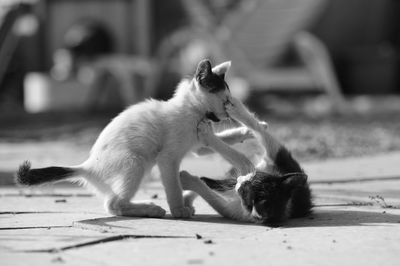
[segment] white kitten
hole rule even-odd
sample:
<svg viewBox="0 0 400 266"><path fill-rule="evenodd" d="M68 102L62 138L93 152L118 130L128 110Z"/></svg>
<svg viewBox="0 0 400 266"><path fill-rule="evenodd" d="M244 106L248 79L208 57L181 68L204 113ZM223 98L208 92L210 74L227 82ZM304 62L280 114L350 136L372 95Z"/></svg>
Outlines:
<svg viewBox="0 0 400 266"><path fill-rule="evenodd" d="M216 120L229 118L224 106L231 96L227 85L223 77L230 67L230 62L225 62L211 69L211 63L207 60L202 60L198 66L193 80L183 80L179 85L173 97L167 101L149 100L132 106L119 115L102 131L92 149L89 158L80 165L72 167L50 167L38 169L30 169L29 161L22 164L16 176L16 181L21 184L33 185L67 179L82 178L105 195L105 207L111 214L127 216L161 217L165 215L165 210L155 204L144 204L134 203L130 201L136 193L143 178L151 169L154 165L158 165L170 210L173 216L179 218L187 218L193 214L192 206L185 206L182 195L182 189L179 177L179 168L182 159L189 150L198 143L197 129L198 123L206 117Z"/></svg>

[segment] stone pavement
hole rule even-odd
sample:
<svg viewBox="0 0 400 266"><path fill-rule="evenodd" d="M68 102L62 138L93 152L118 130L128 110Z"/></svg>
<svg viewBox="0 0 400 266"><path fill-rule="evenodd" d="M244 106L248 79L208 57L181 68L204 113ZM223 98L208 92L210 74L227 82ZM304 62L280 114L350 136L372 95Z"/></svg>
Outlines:
<svg viewBox="0 0 400 266"><path fill-rule="evenodd" d="M376 156L305 164L304 166L310 177L316 206L311 217L291 220L279 227L273 228L258 225L237 223L220 217L201 198L195 202L196 216L189 220L174 220L169 216L164 219L113 217L103 211L101 199L94 196L87 190L69 185L48 186L22 189L10 186L0 187L0 259L1 265L109 265L303 265L400 265L400 152ZM201 159L189 158L185 161L183 168L201 174L222 171L228 166L214 158L217 162L210 168L210 158ZM151 200L167 209L165 195L159 182L154 181L144 184L136 199Z"/></svg>

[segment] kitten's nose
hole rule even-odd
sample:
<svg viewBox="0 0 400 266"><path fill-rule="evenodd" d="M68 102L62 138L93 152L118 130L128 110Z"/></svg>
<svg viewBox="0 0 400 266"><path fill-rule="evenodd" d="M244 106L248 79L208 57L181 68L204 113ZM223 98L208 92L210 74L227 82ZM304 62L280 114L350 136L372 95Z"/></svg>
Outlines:
<svg viewBox="0 0 400 266"><path fill-rule="evenodd" d="M214 122L220 122L220 119L216 116L214 112L207 112L205 116L206 116L206 118Z"/></svg>

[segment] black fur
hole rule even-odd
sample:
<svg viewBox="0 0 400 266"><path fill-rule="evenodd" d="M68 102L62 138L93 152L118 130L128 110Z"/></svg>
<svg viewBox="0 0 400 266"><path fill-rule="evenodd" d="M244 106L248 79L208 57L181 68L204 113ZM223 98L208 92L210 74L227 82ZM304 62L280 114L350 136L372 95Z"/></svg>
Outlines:
<svg viewBox="0 0 400 266"><path fill-rule="evenodd" d="M224 75L218 75L212 72L211 64L209 60L206 59L201 61L198 65L195 76L196 79L202 87L206 88L210 93L217 93L217 92L225 90L227 88L229 89L224 79Z"/></svg>
<svg viewBox="0 0 400 266"><path fill-rule="evenodd" d="M303 172L298 162L293 158L291 154L285 147L281 146L276 155L274 159L274 162L279 172L283 174L298 172Z"/></svg>
<svg viewBox="0 0 400 266"><path fill-rule="evenodd" d="M311 212L312 204L312 198L311 191L307 182L307 176L301 168L299 164L283 145L274 158L274 169L268 173L259 171L248 181L243 182L238 190L238 193L242 200L243 207L251 213L254 208L261 217L259 222L271 225L275 225L281 222L286 218L304 217ZM233 175L234 171L231 170L228 174L227 179L221 180L215 180L207 178L201 178L210 188L219 191L226 191L234 188L236 183L236 179ZM287 210L289 199L291 203L290 209Z"/></svg>
<svg viewBox="0 0 400 266"><path fill-rule="evenodd" d="M306 184L306 185L295 188L292 192L292 205L290 215L291 218L295 218L302 217L309 215L311 213L312 205L313 207L312 200L312 196L311 191L308 184Z"/></svg>
<svg viewBox="0 0 400 266"><path fill-rule="evenodd" d="M205 116L206 118L214 122L220 122L220 119L216 116L214 112L207 112Z"/></svg>
<svg viewBox="0 0 400 266"><path fill-rule="evenodd" d="M225 179L217 180L204 177L199 178L209 187L214 190L222 192L234 189L234 188L236 184L237 183L235 179Z"/></svg>
<svg viewBox="0 0 400 266"><path fill-rule="evenodd" d="M74 170L69 168L61 167L51 167L35 169L31 169L31 165L29 161L25 161L20 166L15 176L15 180L17 184L26 185L35 185L62 180L71 176L74 174Z"/></svg>
<svg viewBox="0 0 400 266"><path fill-rule="evenodd" d="M302 217L310 214L313 206L312 201L312 194L309 185L307 181L307 176L302 169L299 164L293 157L291 153L283 146L282 146L276 155L275 160L275 165L278 171L283 174L287 176L298 174L304 176L303 183L299 183L298 185L293 187L291 191L291 202L292 206L289 214L291 218Z"/></svg>

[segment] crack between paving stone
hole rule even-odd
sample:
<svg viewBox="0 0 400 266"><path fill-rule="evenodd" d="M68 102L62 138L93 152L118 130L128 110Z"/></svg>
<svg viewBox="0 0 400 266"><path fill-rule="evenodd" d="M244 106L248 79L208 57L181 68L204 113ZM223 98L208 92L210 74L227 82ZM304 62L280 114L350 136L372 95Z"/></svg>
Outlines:
<svg viewBox="0 0 400 266"><path fill-rule="evenodd" d="M11 215L24 214L42 214L59 213L69 213L67 212L57 212L53 211L55 212L49 211L2 211L4 212L0 212L0 215L13 214Z"/></svg>
<svg viewBox="0 0 400 266"><path fill-rule="evenodd" d="M78 214L76 213L83 214L89 214L102 215L102 213L92 212L83 212L70 211L66 212L56 211L2 211L4 212L0 212L0 215L10 215L29 214Z"/></svg>
<svg viewBox="0 0 400 266"><path fill-rule="evenodd" d="M35 229L44 229L61 228L71 228L74 226L28 226L24 227L0 227L0 231L3 230L18 230Z"/></svg>
<svg viewBox="0 0 400 266"><path fill-rule="evenodd" d="M96 245L110 242L123 240L128 239L135 239L152 238L159 239L161 238L166 239L173 238L171 239L178 238L195 238L191 236L175 236L153 235L131 235L127 234L129 235L120 235L102 238L97 240L85 242L78 244L65 246L60 248L43 249L33 250L20 250L27 253L57 253L68 250L73 249Z"/></svg>
<svg viewBox="0 0 400 266"><path fill-rule="evenodd" d="M20 193L7 193L3 194L0 194L0 197L28 197L26 198L35 197L68 197L66 198L73 197L94 197L94 194L84 193L75 194L71 193L50 193L36 194L32 194L26 193L28 194Z"/></svg>
<svg viewBox="0 0 400 266"><path fill-rule="evenodd" d="M336 179L328 180L314 181L310 180L309 183L312 184L331 184L350 183L368 182L375 181L383 181L400 180L400 176L393 176L381 177L375 176L377 177L372 177L360 178L362 177L356 178Z"/></svg>
<svg viewBox="0 0 400 266"><path fill-rule="evenodd" d="M373 206L373 204L368 202L354 202L356 203L351 203L335 204L317 204L312 207L338 207L355 206L361 207L364 206Z"/></svg>

